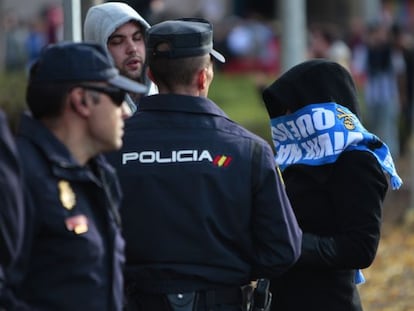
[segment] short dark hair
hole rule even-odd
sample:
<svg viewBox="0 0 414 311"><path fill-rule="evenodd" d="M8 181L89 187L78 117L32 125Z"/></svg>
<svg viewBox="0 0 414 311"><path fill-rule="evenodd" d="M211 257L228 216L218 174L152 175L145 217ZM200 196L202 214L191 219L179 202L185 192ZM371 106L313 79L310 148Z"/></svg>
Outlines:
<svg viewBox="0 0 414 311"><path fill-rule="evenodd" d="M53 83L43 83L41 84L32 82L32 77L36 74L37 66L37 62L31 67L30 71L28 84L26 92L26 102L34 118L38 119L46 117L56 117L60 115L63 109L65 99L68 93L75 87L74 83L67 82Z"/></svg>
<svg viewBox="0 0 414 311"><path fill-rule="evenodd" d="M195 74L206 66L211 57L208 53L204 55L200 56L173 59L161 57L154 55L148 55L148 64L156 84L159 84L164 86L173 91L175 86L184 85L190 85Z"/></svg>
<svg viewBox="0 0 414 311"><path fill-rule="evenodd" d="M34 118L39 119L46 117L58 117L61 113L63 109L66 96L75 86L73 83L56 83L34 84L28 84L26 95L26 101L29 108Z"/></svg>

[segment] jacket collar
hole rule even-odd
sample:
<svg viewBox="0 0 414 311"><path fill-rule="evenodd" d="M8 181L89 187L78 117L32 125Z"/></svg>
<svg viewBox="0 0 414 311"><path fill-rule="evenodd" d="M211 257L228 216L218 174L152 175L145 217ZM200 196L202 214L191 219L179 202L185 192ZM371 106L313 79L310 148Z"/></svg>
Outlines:
<svg viewBox="0 0 414 311"><path fill-rule="evenodd" d="M58 140L42 123L35 119L27 112L22 115L18 134L32 143L52 165L53 174L62 178L81 180L92 180L99 184L100 184L99 178L97 178L87 166L81 166L73 157L65 145ZM99 155L90 160L89 164L103 168L104 171L109 171L114 174L114 170L106 161L102 155Z"/></svg>
<svg viewBox="0 0 414 311"><path fill-rule="evenodd" d="M139 111L165 111L176 112L199 113L215 115L229 119L225 112L217 106L214 102L207 98L203 97L173 94L158 94L145 97L141 100L140 105Z"/></svg>

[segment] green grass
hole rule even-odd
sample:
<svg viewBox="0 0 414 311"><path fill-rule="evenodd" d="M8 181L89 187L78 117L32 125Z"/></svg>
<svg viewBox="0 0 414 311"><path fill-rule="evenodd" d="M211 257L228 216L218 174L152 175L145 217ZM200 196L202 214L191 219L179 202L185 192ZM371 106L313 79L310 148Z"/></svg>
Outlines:
<svg viewBox="0 0 414 311"><path fill-rule="evenodd" d="M25 72L15 72L11 73L0 73L0 108L5 112L7 116L12 129L16 129L17 123L21 113L25 107L25 95L27 79Z"/></svg>
<svg viewBox="0 0 414 311"><path fill-rule="evenodd" d="M224 110L231 119L239 123L258 135L269 141L270 141L270 134L269 119L259 91L257 87L253 76L245 75L228 75L216 71L214 79L209 92L209 98Z"/></svg>

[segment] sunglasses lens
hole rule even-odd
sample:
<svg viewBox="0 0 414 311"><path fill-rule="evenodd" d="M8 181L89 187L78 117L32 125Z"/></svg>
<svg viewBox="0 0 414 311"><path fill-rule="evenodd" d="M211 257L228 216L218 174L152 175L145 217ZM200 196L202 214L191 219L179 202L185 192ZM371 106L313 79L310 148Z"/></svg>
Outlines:
<svg viewBox="0 0 414 311"><path fill-rule="evenodd" d="M110 97L111 99L117 106L121 106L125 99L126 93L126 92L118 88L112 87L97 86L87 85L82 85L81 87L103 93Z"/></svg>
<svg viewBox="0 0 414 311"><path fill-rule="evenodd" d="M119 91L115 91L111 94L108 94L112 99L117 106L121 106L125 99L125 97L126 93L124 91L120 90Z"/></svg>

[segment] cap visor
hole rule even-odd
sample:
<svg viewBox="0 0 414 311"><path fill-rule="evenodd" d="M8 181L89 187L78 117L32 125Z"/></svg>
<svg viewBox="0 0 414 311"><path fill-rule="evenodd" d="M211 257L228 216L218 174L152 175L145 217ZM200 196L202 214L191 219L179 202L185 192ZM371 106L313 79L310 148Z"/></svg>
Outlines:
<svg viewBox="0 0 414 311"><path fill-rule="evenodd" d="M145 93L148 89L148 87L140 83L134 81L125 77L119 75L109 80L108 83L114 86L129 92L140 93Z"/></svg>
<svg viewBox="0 0 414 311"><path fill-rule="evenodd" d="M212 49L210 53L213 57L214 57L219 61L222 63L225 63L225 58L222 54L217 51L213 49Z"/></svg>

